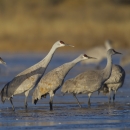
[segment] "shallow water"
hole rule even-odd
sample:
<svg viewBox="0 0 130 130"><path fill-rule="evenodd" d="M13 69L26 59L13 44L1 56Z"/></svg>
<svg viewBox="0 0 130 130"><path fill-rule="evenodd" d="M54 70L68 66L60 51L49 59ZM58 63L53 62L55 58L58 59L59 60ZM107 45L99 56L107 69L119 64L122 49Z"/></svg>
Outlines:
<svg viewBox="0 0 130 130"><path fill-rule="evenodd" d="M91 108L89 108L87 104L87 99L88 101L87 95L79 95L77 96L82 105L82 108L79 108L75 99L72 95L68 95L62 96L59 89L54 98L54 110L49 112L49 96L45 99L40 100L35 106L31 102L31 97L32 91L30 94L28 101L28 111L24 111L24 96L23 94L16 96L14 96L13 100L16 110L17 111L13 112L9 101L6 101L4 105L1 102L0 109L0 129L58 129L88 129L98 130L96 129L104 130L102 129L111 130L124 130L130 129L130 79L130 67L128 66L124 68L126 71L126 79L124 84L122 88L118 90L115 103L108 103L108 98L102 94L98 96L97 92L92 95L91 102ZM7 63L7 66L5 67L1 65L0 86L1 88L16 75L23 70L41 60L46 54L1 54L1 55ZM55 54L51 62L48 67L47 72L60 65L64 63L72 60L78 56L81 53L79 52L71 54L70 53L66 54ZM66 78L67 79L73 77L82 72L86 70L95 67L90 65L86 66L82 66L81 64L77 64L69 73ZM113 62L117 64L119 61L119 56L115 56ZM105 61L101 63L102 68L105 64Z"/></svg>

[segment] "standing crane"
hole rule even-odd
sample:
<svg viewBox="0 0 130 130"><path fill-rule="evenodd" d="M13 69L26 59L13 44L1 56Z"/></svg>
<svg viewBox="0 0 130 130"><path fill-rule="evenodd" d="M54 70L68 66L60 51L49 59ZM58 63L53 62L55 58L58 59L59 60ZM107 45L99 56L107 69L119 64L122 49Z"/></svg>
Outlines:
<svg viewBox="0 0 130 130"><path fill-rule="evenodd" d="M58 67L46 74L46 75L42 77L37 86L34 92L33 91L32 101L35 105L37 102L37 101L43 97L46 97L47 94L51 95L50 96L50 110L53 110L53 98L56 92L60 87L63 84L64 80L64 79L72 67L82 60L89 59L93 59L93 57L90 57L85 54L83 56L83 54L81 55L72 61L64 64Z"/></svg>
<svg viewBox="0 0 130 130"><path fill-rule="evenodd" d="M100 90L99 88L99 94L101 91L104 95L105 94L109 93L109 103L111 100L111 91L114 91L113 96L113 101L114 103L116 93L118 89L122 87L125 79L125 72L123 68L119 65L113 65L112 68L112 72L110 77L104 84Z"/></svg>
<svg viewBox="0 0 130 130"><path fill-rule="evenodd" d="M76 95L77 94L88 94L89 100L88 98L88 103L89 107L91 105L90 100L90 98L93 92L98 91L102 86L106 80L110 77L112 69L112 55L117 54L122 54L118 52L117 52L113 49L109 49L107 52L107 64L105 68L101 70L89 70L80 74L74 78L70 80L68 80L64 83L62 87L61 92L65 94L66 93L72 93L77 100ZM79 105L79 102L78 103Z"/></svg>
<svg viewBox="0 0 130 130"><path fill-rule="evenodd" d="M107 94L109 93L109 104L111 100L111 91L113 91L113 102L115 101L115 97L117 90L123 86L125 78L125 70L119 65L117 65L113 64L112 66L112 70L111 74L109 78L104 84L98 91L98 94L101 92L106 95ZM123 58L125 62L124 62L124 64L123 63L123 62L121 62L123 66L124 65L125 65L125 63L127 63L128 60L125 61L125 60L126 59L129 59L124 57L126 56L127 57L127 55L126 55L124 56L123 57ZM111 48L110 46L109 48Z"/></svg>
<svg viewBox="0 0 130 130"><path fill-rule="evenodd" d="M22 72L15 77L9 82L5 85L1 91L1 101L4 103L6 99L10 100L12 107L13 110L15 110L12 100L13 96L16 95L23 93L25 94L25 109L27 109L27 98L31 89L35 87L35 86L38 82L41 77L44 73L47 67L53 56L53 55L57 48L67 46L65 45L73 47L72 45L67 44L62 41L58 41L56 42L55 42L50 51L44 59L43 59L39 62L27 69Z"/></svg>

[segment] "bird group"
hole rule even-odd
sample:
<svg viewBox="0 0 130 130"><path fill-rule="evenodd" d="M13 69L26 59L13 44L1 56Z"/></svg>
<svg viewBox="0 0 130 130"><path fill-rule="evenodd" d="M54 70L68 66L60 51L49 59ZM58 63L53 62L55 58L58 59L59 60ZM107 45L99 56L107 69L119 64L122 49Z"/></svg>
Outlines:
<svg viewBox="0 0 130 130"><path fill-rule="evenodd" d="M107 63L105 68L103 69L98 69L86 70L85 72L81 73L75 77L64 82L64 80L66 76L69 72L78 62L87 60L86 63L90 59L97 61L98 57L89 56L86 54L82 54L77 57L77 58L54 69L44 75L46 69L51 60L56 49L62 47L67 46L74 47L74 46L67 44L62 41L56 41L49 52L46 57L39 62L25 70L17 75L9 82L3 87L0 94L1 94L1 100L4 104L5 100L9 100L12 106L12 109L15 110L12 99L13 99L13 96L23 93L25 94L25 108L26 110L28 106L27 104L27 100L29 93L33 88L34 90L32 96L32 103L36 104L42 97L46 97L49 93L50 99L50 110L53 110L53 98L57 90L62 86L61 91L64 94L68 93L73 94L76 99L77 100L80 107L81 107L80 103L76 96L78 94L87 94L89 98L88 100L88 104L90 107L90 97L94 92L99 91L97 92L109 93L109 102L111 98L111 91L114 91L113 100L114 102L115 98L115 95L117 90L123 85L125 77L125 72L121 66L112 64L112 56L116 54L122 54L111 48L107 41L106 46L107 51L104 48L107 58ZM6 64L5 63L1 57L0 59L0 63Z"/></svg>

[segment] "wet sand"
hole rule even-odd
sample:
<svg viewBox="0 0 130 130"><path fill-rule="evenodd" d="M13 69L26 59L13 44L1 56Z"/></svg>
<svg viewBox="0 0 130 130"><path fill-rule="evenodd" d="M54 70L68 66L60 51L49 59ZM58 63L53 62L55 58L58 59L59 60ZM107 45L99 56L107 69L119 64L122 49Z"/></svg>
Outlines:
<svg viewBox="0 0 130 130"><path fill-rule="evenodd" d="M54 98L54 106L53 104L54 110L49 112L49 96L46 98L41 100L35 105L32 104L31 99L32 91L30 94L28 101L28 109L29 110L25 111L24 106L24 96L23 94L16 96L14 96L13 100L16 111L13 113L10 102L6 100L5 105L1 103L0 108L0 129L14 129L12 130L19 129L47 129L45 130L54 129L74 129L78 130L83 129L87 129L98 130L96 129L105 130L129 130L130 128L130 72L129 74L130 67L126 67L126 79L123 87L118 90L116 97L115 103L111 102L109 105L108 101L108 97L102 94L98 95L96 91L92 96L91 101L91 107L88 107L87 102L87 95L79 95L77 96L80 102L81 102L82 108L79 108L78 104L73 96L68 94L63 96L60 92L60 90L58 90ZM17 74L28 67L34 64L44 57L44 54L19 54L17 55L13 54L9 56L2 54L6 61L8 66L6 67L1 66L0 86L1 88ZM70 56L69 54L61 55L55 55L47 70L47 72L56 67L75 58L79 54L77 53ZM66 79L73 77L91 67L89 66L82 66L79 64L72 69ZM118 64L119 57L115 57L113 62ZM102 64L103 67L105 65L105 61Z"/></svg>

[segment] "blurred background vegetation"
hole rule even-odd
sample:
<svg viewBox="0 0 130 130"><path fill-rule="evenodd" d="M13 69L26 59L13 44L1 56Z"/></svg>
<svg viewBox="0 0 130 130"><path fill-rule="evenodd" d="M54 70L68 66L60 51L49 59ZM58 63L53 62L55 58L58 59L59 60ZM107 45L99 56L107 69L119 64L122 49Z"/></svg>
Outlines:
<svg viewBox="0 0 130 130"><path fill-rule="evenodd" d="M84 50L94 46L103 44L106 39L111 39L115 43L113 47L120 48L130 48L130 0L0 0L0 52L42 52L49 49L52 45L52 44L58 40L62 40L67 43L75 45L75 49L79 50L83 49ZM66 47L66 49L72 50L72 48Z"/></svg>

